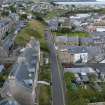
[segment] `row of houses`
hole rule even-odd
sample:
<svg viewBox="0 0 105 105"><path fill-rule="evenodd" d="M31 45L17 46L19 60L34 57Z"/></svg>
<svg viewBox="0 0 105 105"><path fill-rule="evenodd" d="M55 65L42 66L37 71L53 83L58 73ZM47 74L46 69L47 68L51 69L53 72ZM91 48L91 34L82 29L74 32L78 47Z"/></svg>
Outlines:
<svg viewBox="0 0 105 105"><path fill-rule="evenodd" d="M31 0L3 0L3 3L8 3L21 2L29 2Z"/></svg>
<svg viewBox="0 0 105 105"><path fill-rule="evenodd" d="M59 52L58 50L59 57L62 63L65 64L69 64L82 63L95 62L93 63L97 62L95 63L103 61L105 58L105 56L100 47L96 46L89 46L91 47L87 46L88 47L84 46L66 46L65 48L59 49Z"/></svg>
<svg viewBox="0 0 105 105"><path fill-rule="evenodd" d="M99 36L101 37L96 36L98 37L94 37L80 38L76 37L60 36L56 36L55 39L55 44L56 50L57 50L60 57L61 62L64 64L69 64L74 63L72 64L79 63L84 63L93 62L95 63L103 61L105 58L105 45L104 47L105 41L105 37L103 37Z"/></svg>
<svg viewBox="0 0 105 105"><path fill-rule="evenodd" d="M68 45L80 45L78 46L84 45L88 45L86 46L92 45L96 45L105 43L105 37L103 36L99 36L101 34L98 34L98 36L93 37L82 38L76 37L62 36L55 36L55 43L56 43L58 47ZM96 33L90 33L90 35L94 35Z"/></svg>
<svg viewBox="0 0 105 105"><path fill-rule="evenodd" d="M90 14L84 14L86 13L82 14L76 14L72 16L65 17L65 16L55 18L54 20L57 22L61 23L61 28L70 28L70 30L72 26L75 26L76 29L79 29L81 26L81 29L88 32L100 31L102 31L100 32L105 31L101 29L105 28L105 22L104 15L97 14L93 13L95 14L88 13Z"/></svg>
<svg viewBox="0 0 105 105"><path fill-rule="evenodd" d="M14 25L13 21L9 19L4 19L6 20L2 19L4 20L0 20L0 39L1 39L13 29Z"/></svg>
<svg viewBox="0 0 105 105"><path fill-rule="evenodd" d="M105 30L105 21L104 17L105 17L104 15L96 14L95 13L93 14L89 13L91 14L77 14L73 16L66 17L64 16L55 18L54 20L50 20L54 23L59 23L59 26L56 26L56 29L53 24L51 25L54 26L49 29L53 30L57 30L58 27L63 28L67 28L72 29L70 28L75 27L75 30L78 31L93 32L104 32Z"/></svg>
<svg viewBox="0 0 105 105"><path fill-rule="evenodd" d="M5 83L1 91L1 96L8 99L9 98L15 99L13 100L15 101L10 100L13 105L35 105L33 104L37 102L37 89L38 73L39 68L40 54L40 46L39 42L34 39L30 39L32 40L27 44L27 46L20 51L21 53L21 54L18 58L16 63L14 64L10 74L7 81ZM4 104L2 105L6 105L8 104ZM7 103L9 102L8 100ZM11 105L10 103L9 105Z"/></svg>
<svg viewBox="0 0 105 105"><path fill-rule="evenodd" d="M54 8L54 6L47 2L39 2L41 3L38 2L34 4L31 8L32 11L35 12L50 11L52 11Z"/></svg>

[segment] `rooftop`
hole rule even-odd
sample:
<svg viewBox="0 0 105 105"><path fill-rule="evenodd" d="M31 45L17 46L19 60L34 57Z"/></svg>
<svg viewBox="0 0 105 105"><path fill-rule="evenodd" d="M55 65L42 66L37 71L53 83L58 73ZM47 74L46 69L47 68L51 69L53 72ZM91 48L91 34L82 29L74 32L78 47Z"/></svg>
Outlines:
<svg viewBox="0 0 105 105"><path fill-rule="evenodd" d="M67 73L68 70L68 72L77 73L95 73L94 69L90 67L82 67L78 68L66 68L64 69Z"/></svg>
<svg viewBox="0 0 105 105"><path fill-rule="evenodd" d="M11 99L5 99L1 101L0 104L1 105L19 105L17 102Z"/></svg>
<svg viewBox="0 0 105 105"><path fill-rule="evenodd" d="M87 51L86 47L76 46L72 46L68 48L68 50L71 54L82 53L87 53Z"/></svg>
<svg viewBox="0 0 105 105"><path fill-rule="evenodd" d="M97 31L99 32L90 32L90 34L96 36L100 36L100 37L105 35L105 32L101 32Z"/></svg>
<svg viewBox="0 0 105 105"><path fill-rule="evenodd" d="M80 38L76 37L72 37L62 36L57 36L56 38L56 42L78 42L78 39Z"/></svg>
<svg viewBox="0 0 105 105"><path fill-rule="evenodd" d="M93 43L94 39L94 38L89 37L87 38L72 37L62 36L57 36L56 38L56 42L66 42L64 43L68 42L75 43L79 43L79 41L82 43Z"/></svg>
<svg viewBox="0 0 105 105"><path fill-rule="evenodd" d="M38 52L35 48L35 46L37 47L36 43L32 42L34 43L30 42L30 45L29 43L25 49L24 47L24 50L18 59L16 63L13 67L12 71L10 75L10 77L15 77L15 80L19 81L21 84L28 88L32 89L33 84L35 77L37 67L38 57Z"/></svg>
<svg viewBox="0 0 105 105"><path fill-rule="evenodd" d="M5 25L9 24L9 21L5 20L0 20L0 28L4 27Z"/></svg>
<svg viewBox="0 0 105 105"><path fill-rule="evenodd" d="M92 43L93 42L93 38L80 38L80 42L83 43Z"/></svg>

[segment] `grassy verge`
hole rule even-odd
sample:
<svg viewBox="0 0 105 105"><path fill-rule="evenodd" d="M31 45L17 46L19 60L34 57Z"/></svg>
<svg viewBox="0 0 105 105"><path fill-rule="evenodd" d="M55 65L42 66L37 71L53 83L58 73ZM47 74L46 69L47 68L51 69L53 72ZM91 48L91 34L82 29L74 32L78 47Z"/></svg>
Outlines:
<svg viewBox="0 0 105 105"><path fill-rule="evenodd" d="M30 39L30 37L34 37L40 41L41 49L45 51L49 51L48 50L44 37L44 27L45 29L44 23L43 25L40 21L36 20L31 20L33 21L30 21L26 28L22 29L21 32L20 31L16 38L15 43L19 46L25 46L26 44Z"/></svg>
<svg viewBox="0 0 105 105"><path fill-rule="evenodd" d="M51 105L51 90L50 86L40 85L39 88L39 105ZM46 64L48 65L44 65L40 67L39 80L50 82L51 80L50 68L50 64Z"/></svg>
<svg viewBox="0 0 105 105"><path fill-rule="evenodd" d="M39 98L40 96L39 101L39 105L51 105L50 99L51 101L50 96L50 89L48 87L44 86L40 86L40 94Z"/></svg>

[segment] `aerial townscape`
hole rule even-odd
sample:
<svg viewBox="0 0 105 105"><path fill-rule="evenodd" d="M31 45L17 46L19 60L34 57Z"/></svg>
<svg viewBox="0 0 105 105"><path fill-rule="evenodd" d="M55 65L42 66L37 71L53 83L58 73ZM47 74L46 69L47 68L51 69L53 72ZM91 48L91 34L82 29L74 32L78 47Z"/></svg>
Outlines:
<svg viewBox="0 0 105 105"><path fill-rule="evenodd" d="M0 0L0 105L105 105L105 0Z"/></svg>

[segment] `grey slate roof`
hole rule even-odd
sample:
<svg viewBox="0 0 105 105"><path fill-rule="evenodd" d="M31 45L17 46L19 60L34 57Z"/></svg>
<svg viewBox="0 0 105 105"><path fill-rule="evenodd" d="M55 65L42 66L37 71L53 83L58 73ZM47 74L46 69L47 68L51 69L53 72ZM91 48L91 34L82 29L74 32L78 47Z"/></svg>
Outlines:
<svg viewBox="0 0 105 105"><path fill-rule="evenodd" d="M5 25L9 24L9 21L3 20L1 20L0 23L0 28L4 27Z"/></svg>
<svg viewBox="0 0 105 105"><path fill-rule="evenodd" d="M36 71L37 64L38 60L38 52L35 48L35 46L38 47L35 45L36 43L30 41L30 43L31 47L26 47L23 52L18 59L18 60L15 65L14 65L11 73L10 76L14 76L16 80L26 87L32 89L32 86L24 82L27 80L30 80L34 82Z"/></svg>
<svg viewBox="0 0 105 105"><path fill-rule="evenodd" d="M105 36L105 32L90 32L91 35L98 36Z"/></svg>
<svg viewBox="0 0 105 105"><path fill-rule="evenodd" d="M19 64L20 68L19 67L20 71L19 69L16 75L16 78L17 80L22 82L22 84L23 82L25 86L31 88L30 86L24 83L24 80L30 79L34 81L34 77L36 72L36 69L35 69L38 58L37 60L37 56L33 56L35 52L34 49L30 48L27 48L24 52L22 56L26 57L25 58L25 62L24 62L21 64ZM29 72L29 69L34 69L34 72L32 73ZM31 74L31 77L28 75Z"/></svg>
<svg viewBox="0 0 105 105"><path fill-rule="evenodd" d="M61 36L57 36L56 39L57 42L71 42L78 43L78 37L73 37Z"/></svg>
<svg viewBox="0 0 105 105"><path fill-rule="evenodd" d="M92 43L93 42L93 38L81 38L80 41L82 43Z"/></svg>
<svg viewBox="0 0 105 105"><path fill-rule="evenodd" d="M0 101L0 105L19 105L17 102L11 99L7 99Z"/></svg>
<svg viewBox="0 0 105 105"><path fill-rule="evenodd" d="M78 37L69 37L68 40L68 42L71 42L78 43L79 40Z"/></svg>
<svg viewBox="0 0 105 105"><path fill-rule="evenodd" d="M87 49L85 47L77 46L71 46L73 47L69 47L68 50L71 54L82 53L87 53Z"/></svg>
<svg viewBox="0 0 105 105"><path fill-rule="evenodd" d="M88 56L90 60L91 58L99 55L103 53L100 52L102 51L100 47L96 46L89 46L91 47L86 47L88 52Z"/></svg>
<svg viewBox="0 0 105 105"><path fill-rule="evenodd" d="M73 37L61 36L57 36L56 38L56 42L68 42L75 43L79 43L79 41L82 43L93 43L93 39L95 39L90 37L91 38L83 38Z"/></svg>

